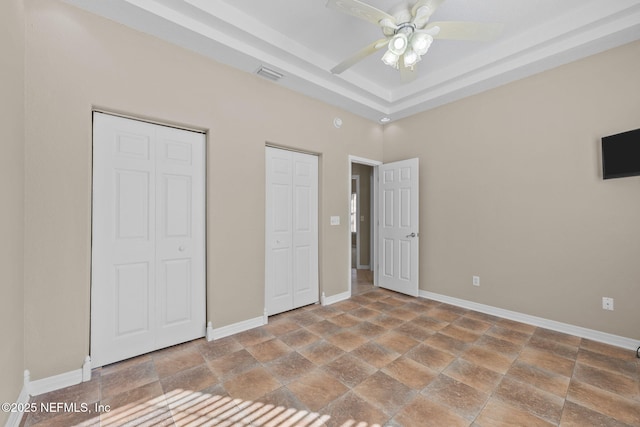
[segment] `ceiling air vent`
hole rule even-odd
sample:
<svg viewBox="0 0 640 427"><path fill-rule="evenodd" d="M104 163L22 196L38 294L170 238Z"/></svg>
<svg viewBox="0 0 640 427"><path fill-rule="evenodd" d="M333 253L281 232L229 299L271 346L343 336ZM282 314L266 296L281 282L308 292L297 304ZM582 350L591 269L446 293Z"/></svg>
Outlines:
<svg viewBox="0 0 640 427"><path fill-rule="evenodd" d="M273 81L277 81L281 79L284 75L278 72L262 66L257 70L256 74L263 77Z"/></svg>

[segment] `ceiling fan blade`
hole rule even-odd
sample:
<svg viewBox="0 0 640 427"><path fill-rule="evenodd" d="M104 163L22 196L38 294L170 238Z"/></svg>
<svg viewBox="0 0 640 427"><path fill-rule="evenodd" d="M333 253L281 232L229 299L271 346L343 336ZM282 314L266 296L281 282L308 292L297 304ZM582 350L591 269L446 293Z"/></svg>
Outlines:
<svg viewBox="0 0 640 427"><path fill-rule="evenodd" d="M412 15L413 17L412 22L416 29L421 29L425 27L433 14L436 10L445 0L419 0L412 9Z"/></svg>
<svg viewBox="0 0 640 427"><path fill-rule="evenodd" d="M448 21L446 22L433 22L426 26L424 30L427 31L439 26L439 32L433 36L436 39L463 40L489 41L498 37L504 28L504 24L490 23L482 23L455 21Z"/></svg>
<svg viewBox="0 0 640 427"><path fill-rule="evenodd" d="M407 84L413 82L417 77L418 70L417 69L417 64L413 64L413 69L408 67L405 67L404 64L400 64L399 68L401 81L402 84Z"/></svg>
<svg viewBox="0 0 640 427"><path fill-rule="evenodd" d="M358 0L328 0L326 5L327 7L341 11L345 13L373 23L379 25L380 21L385 19L389 20L394 24L396 24L396 18L385 12Z"/></svg>
<svg viewBox="0 0 640 427"><path fill-rule="evenodd" d="M418 15L418 10L422 7L427 6L431 12L426 15L427 20L435 11L445 0L418 0L411 10L412 16L417 17Z"/></svg>
<svg viewBox="0 0 640 427"><path fill-rule="evenodd" d="M388 42L388 38L383 38L372 43L368 45L350 57L337 65L331 69L331 74L339 74L356 64L358 62L377 51L383 47L387 46Z"/></svg>

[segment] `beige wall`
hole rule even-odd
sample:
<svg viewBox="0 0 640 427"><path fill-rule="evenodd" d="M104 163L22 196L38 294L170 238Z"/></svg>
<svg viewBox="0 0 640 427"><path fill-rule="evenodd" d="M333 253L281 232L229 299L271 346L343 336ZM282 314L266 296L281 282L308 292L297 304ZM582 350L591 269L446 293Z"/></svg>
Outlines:
<svg viewBox="0 0 640 427"><path fill-rule="evenodd" d="M359 175L359 201L360 211L359 216L364 218L363 222L359 217L358 223L360 234L360 245L359 249L360 255L360 265L370 265L370 237L371 215L370 210L371 206L371 179L372 167L367 165L352 163L352 175Z"/></svg>
<svg viewBox="0 0 640 427"><path fill-rule="evenodd" d="M640 43L633 43L507 85L386 126L384 161L420 156L421 236L420 247L421 289L640 340L640 261L640 177L602 181L599 140L603 136L640 127ZM602 296L615 297L615 312L601 310ZM481 287L472 287L472 275L480 275Z"/></svg>
<svg viewBox="0 0 640 427"><path fill-rule="evenodd" d="M0 2L0 81L0 137L2 152L0 159L0 322L2 328L0 350L0 402L13 402L17 399L22 387L24 365L23 290L24 174L24 101L23 97L24 85L24 16L22 0L10 0ZM0 425L4 425L9 414L0 411Z"/></svg>
<svg viewBox="0 0 640 427"><path fill-rule="evenodd" d="M78 369L89 351L91 175L91 108L95 106L164 121L205 129L209 132L207 180L207 269L207 313L215 328L262 316L264 305L264 150L265 142L320 153L320 267L321 289L328 297L348 290L349 258L346 241L348 234L349 154L375 159L382 157L382 131L379 125L282 88L257 76L242 73L161 41L55 1L27 0L26 163L26 296L26 364L35 379ZM329 216L340 215L342 225L329 227ZM339 131L331 123L337 114L345 123Z"/></svg>

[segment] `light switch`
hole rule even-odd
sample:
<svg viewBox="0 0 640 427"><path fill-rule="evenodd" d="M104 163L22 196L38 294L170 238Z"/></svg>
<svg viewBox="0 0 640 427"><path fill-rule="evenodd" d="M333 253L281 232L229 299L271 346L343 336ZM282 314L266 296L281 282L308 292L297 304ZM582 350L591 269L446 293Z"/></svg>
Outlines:
<svg viewBox="0 0 640 427"><path fill-rule="evenodd" d="M331 216L330 219L330 224L333 225L340 225L340 216Z"/></svg>

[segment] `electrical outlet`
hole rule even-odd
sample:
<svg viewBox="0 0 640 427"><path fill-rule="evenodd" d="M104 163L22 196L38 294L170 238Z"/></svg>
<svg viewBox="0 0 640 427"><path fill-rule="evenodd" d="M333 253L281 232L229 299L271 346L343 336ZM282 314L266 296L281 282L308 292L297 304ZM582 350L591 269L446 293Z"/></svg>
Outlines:
<svg viewBox="0 0 640 427"><path fill-rule="evenodd" d="M602 300L602 307L604 310L608 310L613 311L614 309L614 299L609 297L603 297Z"/></svg>
<svg viewBox="0 0 640 427"><path fill-rule="evenodd" d="M472 278L472 282L473 286L480 286L480 277L478 276L473 276Z"/></svg>

